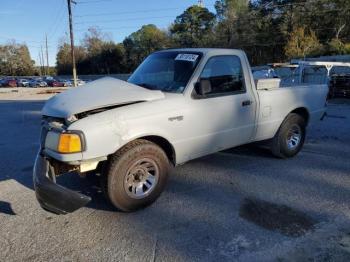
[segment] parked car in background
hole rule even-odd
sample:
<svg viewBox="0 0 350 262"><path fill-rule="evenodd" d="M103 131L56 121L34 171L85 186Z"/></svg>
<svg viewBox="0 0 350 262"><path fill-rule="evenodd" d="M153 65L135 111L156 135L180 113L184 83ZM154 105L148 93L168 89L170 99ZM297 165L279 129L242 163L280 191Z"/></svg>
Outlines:
<svg viewBox="0 0 350 262"><path fill-rule="evenodd" d="M38 82L37 79L32 79L34 78L30 79L29 83L29 87L38 87L37 82Z"/></svg>
<svg viewBox="0 0 350 262"><path fill-rule="evenodd" d="M47 86L52 86L52 82L56 80L52 77L50 76L45 76L41 78L43 79L42 80L46 82L47 84Z"/></svg>
<svg viewBox="0 0 350 262"><path fill-rule="evenodd" d="M80 86L84 85L85 84L87 83L83 80L78 79L77 81L77 85Z"/></svg>
<svg viewBox="0 0 350 262"><path fill-rule="evenodd" d="M19 78L21 79L17 79L17 86L20 87L28 87L29 85L29 80L24 78Z"/></svg>
<svg viewBox="0 0 350 262"><path fill-rule="evenodd" d="M64 87L65 85L63 82L55 79L50 79L45 81L47 82L47 83L49 87Z"/></svg>
<svg viewBox="0 0 350 262"><path fill-rule="evenodd" d="M3 87L17 87L17 80L14 78L6 78L2 80L1 85Z"/></svg>
<svg viewBox="0 0 350 262"><path fill-rule="evenodd" d="M36 81L38 82L40 88L41 87L47 87L48 85L45 81L41 80Z"/></svg>
<svg viewBox="0 0 350 262"><path fill-rule="evenodd" d="M46 82L52 80L54 80L54 77L50 76L45 76L41 78L43 79L42 80Z"/></svg>
<svg viewBox="0 0 350 262"><path fill-rule="evenodd" d="M46 82L49 87L52 87L53 86L53 82L56 80L52 79L45 79Z"/></svg>
<svg viewBox="0 0 350 262"><path fill-rule="evenodd" d="M334 74L330 77L329 88L329 96L330 98L341 97L345 97L350 98L350 74Z"/></svg>
<svg viewBox="0 0 350 262"><path fill-rule="evenodd" d="M31 79L29 82L29 87L46 87L48 86L46 82L41 79Z"/></svg>
<svg viewBox="0 0 350 262"><path fill-rule="evenodd" d="M83 80L79 79L77 79L77 86L81 86L85 84L87 83ZM73 86L74 80L74 79L69 80L71 81L71 82Z"/></svg>
<svg viewBox="0 0 350 262"><path fill-rule="evenodd" d="M65 88L66 87L71 87L72 86L72 82L68 80L64 79L59 79L59 82L62 82Z"/></svg>
<svg viewBox="0 0 350 262"><path fill-rule="evenodd" d="M52 87L64 87L65 86L64 82L63 82L59 80L54 80L52 83Z"/></svg>

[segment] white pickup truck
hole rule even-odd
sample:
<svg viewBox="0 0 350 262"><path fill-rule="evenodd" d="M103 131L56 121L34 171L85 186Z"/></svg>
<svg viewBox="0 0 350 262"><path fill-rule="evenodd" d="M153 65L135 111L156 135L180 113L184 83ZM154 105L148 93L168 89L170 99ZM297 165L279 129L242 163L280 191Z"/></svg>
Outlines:
<svg viewBox="0 0 350 262"><path fill-rule="evenodd" d="M90 202L89 197L56 184L56 176L70 172L83 174L89 170L101 175L102 188L114 206L123 211L133 211L150 204L158 198L165 186L169 172L172 167L196 158L229 148L258 141L269 141L272 153L276 156L282 158L292 157L300 151L303 145L308 124L316 120L320 120L325 113L328 89L326 85L298 86L279 88L277 80L273 79L254 81L247 57L243 51L226 49L172 49L153 53L140 65L127 82L111 78L103 78L77 88L73 88L50 99L43 108L41 144L34 168L34 182L37 199L43 208L58 214L70 213Z"/></svg>

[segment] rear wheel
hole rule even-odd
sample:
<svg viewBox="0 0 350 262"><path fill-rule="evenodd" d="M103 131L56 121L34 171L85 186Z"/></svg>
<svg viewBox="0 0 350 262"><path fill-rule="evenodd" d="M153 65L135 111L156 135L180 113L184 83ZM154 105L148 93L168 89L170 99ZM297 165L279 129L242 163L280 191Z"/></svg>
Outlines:
<svg viewBox="0 0 350 262"><path fill-rule="evenodd" d="M271 150L274 155L281 158L286 158L295 156L299 152L303 146L305 140L306 132L306 124L305 119L301 116L294 113L290 113L286 118L281 125L281 126L274 138L272 139L272 143Z"/></svg>
<svg viewBox="0 0 350 262"><path fill-rule="evenodd" d="M103 186L106 194L114 206L123 211L130 212L141 208L151 204L156 200L163 190L166 184L170 165L167 156L161 148L155 144L149 141L139 139L128 144L115 153L110 160L103 178Z"/></svg>

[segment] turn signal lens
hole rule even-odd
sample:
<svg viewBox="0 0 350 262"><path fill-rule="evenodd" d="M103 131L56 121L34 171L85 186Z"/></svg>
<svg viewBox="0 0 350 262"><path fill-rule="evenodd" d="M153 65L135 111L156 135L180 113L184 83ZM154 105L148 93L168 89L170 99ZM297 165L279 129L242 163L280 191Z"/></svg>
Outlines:
<svg viewBox="0 0 350 262"><path fill-rule="evenodd" d="M64 133L65 134L60 134L58 146L58 152L63 153L72 153L81 152L82 150L82 145L81 141L80 136L76 134L72 134Z"/></svg>

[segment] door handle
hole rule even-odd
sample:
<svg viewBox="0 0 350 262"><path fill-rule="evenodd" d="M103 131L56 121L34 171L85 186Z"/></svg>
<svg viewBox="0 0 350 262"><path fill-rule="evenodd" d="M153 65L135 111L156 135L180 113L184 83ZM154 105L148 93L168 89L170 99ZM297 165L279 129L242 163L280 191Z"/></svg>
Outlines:
<svg viewBox="0 0 350 262"><path fill-rule="evenodd" d="M254 102L250 100L245 100L247 101L243 101L242 104L243 108L245 106L249 106Z"/></svg>

